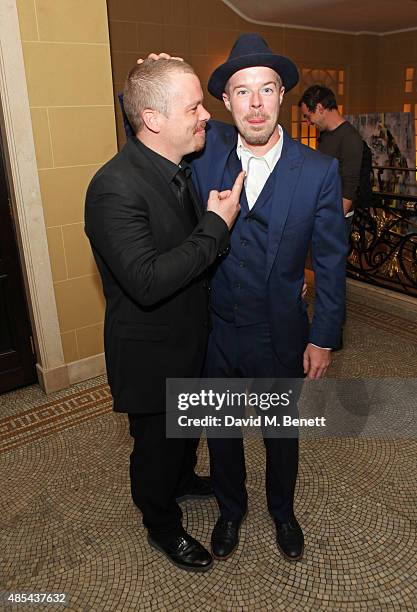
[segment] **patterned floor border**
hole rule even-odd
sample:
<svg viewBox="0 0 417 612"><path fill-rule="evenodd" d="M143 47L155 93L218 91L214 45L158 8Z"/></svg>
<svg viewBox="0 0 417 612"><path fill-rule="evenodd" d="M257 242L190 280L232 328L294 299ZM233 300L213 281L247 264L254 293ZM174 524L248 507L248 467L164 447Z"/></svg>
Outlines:
<svg viewBox="0 0 417 612"><path fill-rule="evenodd" d="M67 429L85 421L95 418L111 411L112 407L112 398L108 385L104 383L89 389L77 392L63 398L27 410L17 415L9 416L0 421L0 454L4 453L19 446L34 442L44 437Z"/></svg>
<svg viewBox="0 0 417 612"><path fill-rule="evenodd" d="M395 315L390 315L385 311L358 302L354 302L350 300L347 304L347 311L348 317L354 318L367 325L415 342L417 341L417 323L405 318Z"/></svg>

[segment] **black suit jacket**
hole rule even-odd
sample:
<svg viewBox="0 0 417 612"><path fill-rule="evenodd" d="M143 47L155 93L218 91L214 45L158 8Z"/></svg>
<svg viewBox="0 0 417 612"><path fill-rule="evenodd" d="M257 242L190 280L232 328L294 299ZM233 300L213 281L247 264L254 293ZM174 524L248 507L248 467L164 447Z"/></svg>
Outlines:
<svg viewBox="0 0 417 612"><path fill-rule="evenodd" d="M87 192L85 214L85 230L90 241L102 281L106 302L105 325L105 349L107 372L116 411L136 413L152 413L165 411L165 377L196 377L201 373L208 328L207 289L205 270L228 245L229 233L223 220L216 213L204 212L196 206L199 220L193 232L189 233L189 224L172 189L135 139L129 139L121 151L98 171L91 181Z"/></svg>

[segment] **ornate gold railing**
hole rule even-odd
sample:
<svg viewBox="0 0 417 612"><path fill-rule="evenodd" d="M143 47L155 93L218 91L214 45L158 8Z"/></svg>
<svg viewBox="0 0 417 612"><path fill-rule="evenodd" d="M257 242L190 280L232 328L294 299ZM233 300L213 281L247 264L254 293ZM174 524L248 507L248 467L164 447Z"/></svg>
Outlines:
<svg viewBox="0 0 417 612"><path fill-rule="evenodd" d="M417 196L374 192L372 206L368 208L357 207L354 215L351 232L350 248L348 257L347 274L353 278L410 295L417 296Z"/></svg>

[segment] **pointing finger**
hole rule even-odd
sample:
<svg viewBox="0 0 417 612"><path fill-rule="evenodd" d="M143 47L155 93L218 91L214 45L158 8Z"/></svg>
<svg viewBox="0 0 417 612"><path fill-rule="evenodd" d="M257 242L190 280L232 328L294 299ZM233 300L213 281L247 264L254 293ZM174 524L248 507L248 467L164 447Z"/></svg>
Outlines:
<svg viewBox="0 0 417 612"><path fill-rule="evenodd" d="M238 197L240 195L243 185L246 174L244 171L241 171L237 177L233 186L232 190L232 194Z"/></svg>

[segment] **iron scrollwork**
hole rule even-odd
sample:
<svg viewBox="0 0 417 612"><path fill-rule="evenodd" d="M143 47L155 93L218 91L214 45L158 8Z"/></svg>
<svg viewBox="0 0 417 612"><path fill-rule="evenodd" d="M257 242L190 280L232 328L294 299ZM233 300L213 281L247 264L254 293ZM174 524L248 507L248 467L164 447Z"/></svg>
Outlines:
<svg viewBox="0 0 417 612"><path fill-rule="evenodd" d="M374 193L372 205L368 208L356 207L351 230L351 236L347 267L348 276L417 297L417 197L407 195Z"/></svg>

